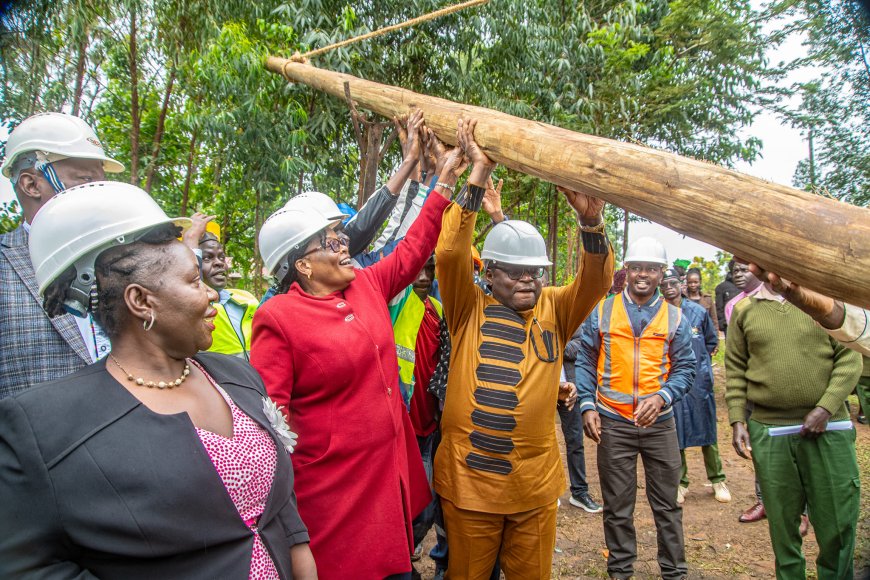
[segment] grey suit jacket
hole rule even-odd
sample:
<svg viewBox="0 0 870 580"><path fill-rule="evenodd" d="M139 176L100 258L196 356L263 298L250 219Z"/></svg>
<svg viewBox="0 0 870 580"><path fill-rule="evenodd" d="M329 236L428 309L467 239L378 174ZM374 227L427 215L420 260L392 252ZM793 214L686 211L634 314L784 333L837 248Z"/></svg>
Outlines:
<svg viewBox="0 0 870 580"><path fill-rule="evenodd" d="M92 360L73 316L67 314L50 320L43 309L28 248L28 236L22 224L16 230L0 236L0 399L24 390L36 384L65 376L82 368Z"/></svg>
<svg viewBox="0 0 870 580"><path fill-rule="evenodd" d="M162 416L146 408L107 372L104 359L68 377L31 388L0 403L0 578L201 579L248 579L254 535L241 518L186 413ZM270 433L278 450L274 481L264 513L257 524L262 539L282 578L292 578L289 547L310 540L297 511L291 461L263 412L264 385L255 370L244 361L224 355L202 352L196 358L241 409Z"/></svg>

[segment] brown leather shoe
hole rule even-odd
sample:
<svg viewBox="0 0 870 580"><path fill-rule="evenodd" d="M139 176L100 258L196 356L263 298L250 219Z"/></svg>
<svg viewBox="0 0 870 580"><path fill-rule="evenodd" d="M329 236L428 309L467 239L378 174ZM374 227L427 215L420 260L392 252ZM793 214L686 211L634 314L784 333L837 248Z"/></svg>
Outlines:
<svg viewBox="0 0 870 580"><path fill-rule="evenodd" d="M805 537L808 533L809 529L809 522L807 514L801 514L801 521L799 529L800 535L801 537Z"/></svg>
<svg viewBox="0 0 870 580"><path fill-rule="evenodd" d="M752 506L744 511L738 519L740 523L752 523L760 521L766 518L766 514L764 506L761 502L757 502Z"/></svg>

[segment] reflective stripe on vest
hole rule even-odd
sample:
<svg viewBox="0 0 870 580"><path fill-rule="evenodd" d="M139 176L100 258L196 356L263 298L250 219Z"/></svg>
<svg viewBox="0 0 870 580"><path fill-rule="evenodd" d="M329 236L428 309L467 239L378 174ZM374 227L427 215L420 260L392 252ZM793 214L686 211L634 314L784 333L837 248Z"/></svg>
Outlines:
<svg viewBox="0 0 870 580"><path fill-rule="evenodd" d="M408 405L413 394L415 354L417 336L425 313L425 305L415 294L412 298L411 293L406 294L403 301L399 306L398 312L394 323L394 336L399 366L399 386ZM441 303L430 296L429 298L439 317L443 316Z"/></svg>
<svg viewBox="0 0 870 580"><path fill-rule="evenodd" d="M657 312L639 337L635 337L623 295L617 294L601 302L598 307L600 346L597 371L598 383L598 401L604 408L629 420L633 420L635 410L640 401L659 391L666 383L670 369L669 348L680 322L681 311L662 299Z"/></svg>

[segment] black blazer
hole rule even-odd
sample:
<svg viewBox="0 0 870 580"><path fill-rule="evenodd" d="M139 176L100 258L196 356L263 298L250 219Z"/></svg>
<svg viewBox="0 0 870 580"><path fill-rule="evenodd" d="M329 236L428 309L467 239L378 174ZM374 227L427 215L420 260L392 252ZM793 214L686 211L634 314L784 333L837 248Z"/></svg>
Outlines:
<svg viewBox="0 0 870 580"><path fill-rule="evenodd" d="M254 536L240 517L186 413L165 416L153 412L137 400L107 372L104 359L64 378L34 387L0 402L0 578L67 578L172 579L248 579ZM234 357L201 352L196 358L234 401L236 405L270 433L278 450L275 477L266 508L257 526L282 578L292 578L289 547L310 540L297 511L291 461L262 410L265 390L259 375L246 363Z"/></svg>

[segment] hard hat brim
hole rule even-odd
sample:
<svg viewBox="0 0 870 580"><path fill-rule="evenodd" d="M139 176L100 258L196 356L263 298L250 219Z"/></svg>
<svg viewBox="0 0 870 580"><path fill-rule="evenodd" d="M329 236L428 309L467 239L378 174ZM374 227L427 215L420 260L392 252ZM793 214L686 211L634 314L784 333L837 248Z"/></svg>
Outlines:
<svg viewBox="0 0 870 580"><path fill-rule="evenodd" d="M106 173L120 173L125 170L125 166L116 160L105 156L98 156L78 155L74 157L68 157L68 159L93 159L103 161L103 168ZM11 169L14 159L14 158L3 162L1 173L5 177L11 179ZM17 154L15 158L19 156Z"/></svg>
<svg viewBox="0 0 870 580"><path fill-rule="evenodd" d="M104 240L99 243L91 244L83 247L74 253L68 253L65 258L59 261L59 265L54 268L56 275L43 281L38 288L38 292L42 297L47 289L61 273L74 264L80 259L90 253L95 253L94 260L95 262L99 253L117 244L108 243ZM182 217L170 218L150 225L142 229L132 231L126 234L138 237L136 234L170 223L182 228L183 232L191 227L193 222L190 218ZM63 251L60 247L56 253L62 253Z"/></svg>

